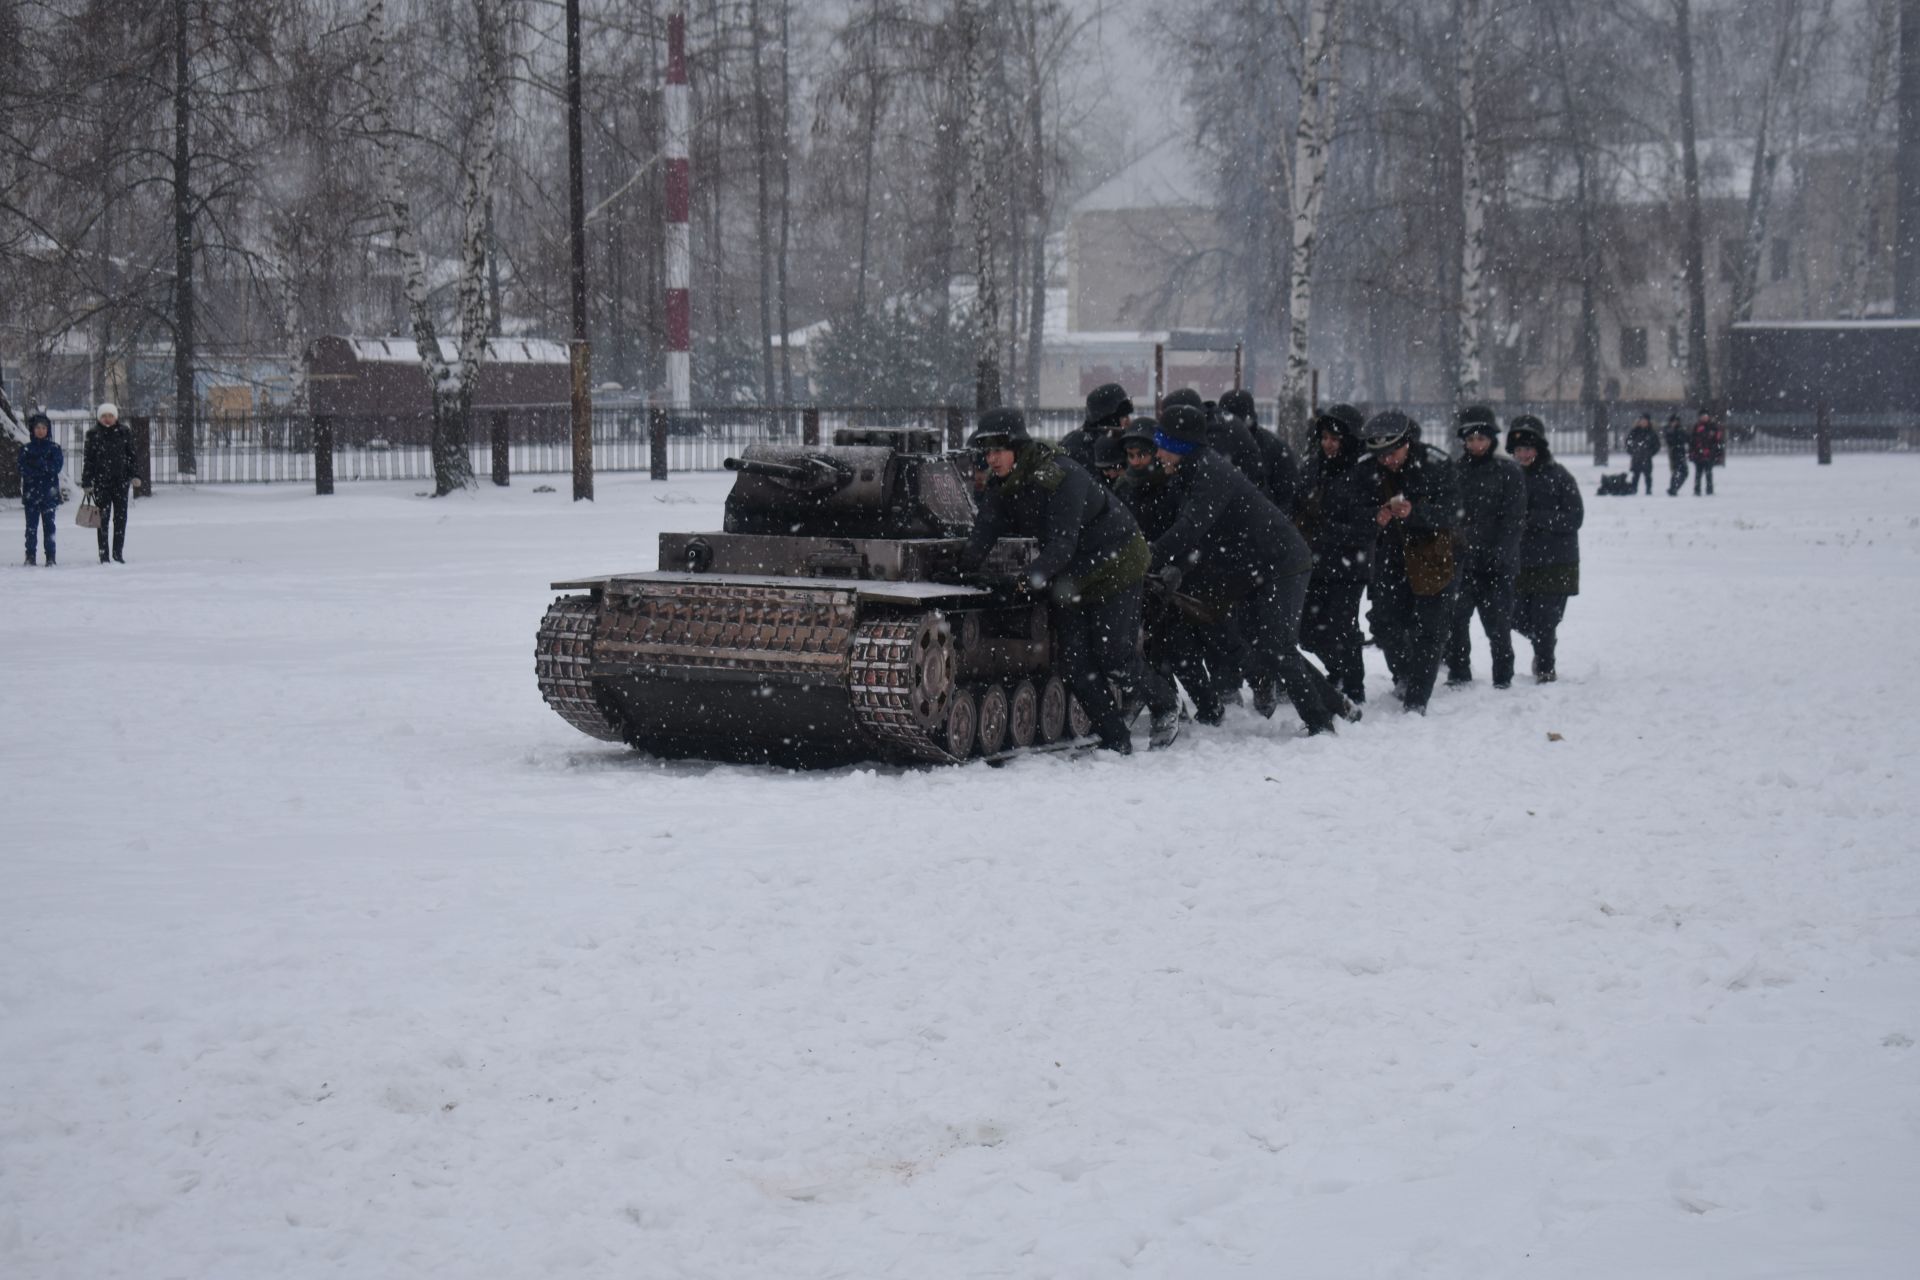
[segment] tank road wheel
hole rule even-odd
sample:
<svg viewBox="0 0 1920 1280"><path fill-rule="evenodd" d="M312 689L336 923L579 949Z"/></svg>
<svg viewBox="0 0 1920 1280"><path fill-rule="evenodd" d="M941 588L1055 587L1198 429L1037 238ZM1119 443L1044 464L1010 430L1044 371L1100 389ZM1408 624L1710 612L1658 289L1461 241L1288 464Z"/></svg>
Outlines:
<svg viewBox="0 0 1920 1280"><path fill-rule="evenodd" d="M1009 701L1008 722L1008 733L1011 747L1023 749L1033 746L1038 728L1039 694L1031 680L1022 680L1014 689Z"/></svg>
<svg viewBox="0 0 1920 1280"><path fill-rule="evenodd" d="M1077 697L1071 697L1069 703L1068 726L1074 739L1081 739L1091 736L1093 729L1091 718Z"/></svg>
<svg viewBox="0 0 1920 1280"><path fill-rule="evenodd" d="M973 691L961 688L953 693L944 733L943 744L947 752L956 759L964 759L972 754L978 737L979 719L978 707Z"/></svg>
<svg viewBox="0 0 1920 1280"><path fill-rule="evenodd" d="M1067 725L1069 697L1064 683L1057 676L1048 678L1038 700L1037 737L1041 743L1052 743L1062 738L1066 732Z"/></svg>
<svg viewBox="0 0 1920 1280"><path fill-rule="evenodd" d="M946 710L946 703L955 696L953 675L955 664L952 630L945 619L936 614L923 620L915 635L909 672L913 714L921 724L929 726L939 723Z"/></svg>
<svg viewBox="0 0 1920 1280"><path fill-rule="evenodd" d="M997 755L1005 748L1008 737L1010 713L1010 698L1003 684L994 684L986 687L980 692L978 712L979 716L978 739L981 753L990 756Z"/></svg>

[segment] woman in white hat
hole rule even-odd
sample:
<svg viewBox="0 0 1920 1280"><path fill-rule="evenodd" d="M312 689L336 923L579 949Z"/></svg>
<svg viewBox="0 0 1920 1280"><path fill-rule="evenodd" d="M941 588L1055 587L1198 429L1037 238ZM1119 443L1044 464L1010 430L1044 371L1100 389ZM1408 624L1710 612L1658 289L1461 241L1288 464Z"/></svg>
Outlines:
<svg viewBox="0 0 1920 1280"><path fill-rule="evenodd" d="M96 409L97 424L85 434L81 486L89 491L100 515L97 532L100 561L124 563L124 546L131 485L136 478L136 458L132 430L119 422L117 406L108 401Z"/></svg>

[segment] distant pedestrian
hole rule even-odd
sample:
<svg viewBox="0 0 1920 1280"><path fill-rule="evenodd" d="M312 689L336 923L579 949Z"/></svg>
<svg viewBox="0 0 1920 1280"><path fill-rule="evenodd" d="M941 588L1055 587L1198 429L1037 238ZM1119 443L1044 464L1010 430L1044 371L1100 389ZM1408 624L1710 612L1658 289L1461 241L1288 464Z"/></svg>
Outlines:
<svg viewBox="0 0 1920 1280"><path fill-rule="evenodd" d="M25 510L25 564L37 564L37 539L43 535L46 565L50 567L56 564L55 517L60 500L60 475L64 465L64 452L51 438L51 421L45 414L36 412L26 420L31 439L19 449L18 467Z"/></svg>
<svg viewBox="0 0 1920 1280"><path fill-rule="evenodd" d="M1674 413L1667 419L1663 433L1670 469L1668 496L1675 496L1686 482L1688 475L1687 455L1690 444L1690 436L1678 413Z"/></svg>
<svg viewBox="0 0 1920 1280"><path fill-rule="evenodd" d="M1651 496L1654 489L1653 462L1661 447L1661 434L1653 427L1650 415L1642 413L1627 435L1626 446L1630 459L1630 493L1638 493L1640 481L1644 475L1647 496Z"/></svg>
<svg viewBox="0 0 1920 1280"><path fill-rule="evenodd" d="M1700 496L1704 480L1706 496L1713 496L1713 470L1725 463L1725 431L1708 412L1702 410L1692 430L1688 457L1694 466L1694 495Z"/></svg>
<svg viewBox="0 0 1920 1280"><path fill-rule="evenodd" d="M132 430L120 423L116 405L108 401L96 409L96 424L85 435L81 484L91 495L100 517L97 535L100 561L124 563L124 546L131 486L136 478L136 461Z"/></svg>
<svg viewBox="0 0 1920 1280"><path fill-rule="evenodd" d="M1556 681L1557 630L1571 596L1579 593L1578 531L1583 524L1584 508L1577 481L1551 456L1544 425L1533 415L1521 415L1510 423L1506 448L1525 473L1527 489L1526 525L1521 544L1521 568L1517 579L1514 629L1528 639L1534 650L1532 669L1538 684Z"/></svg>

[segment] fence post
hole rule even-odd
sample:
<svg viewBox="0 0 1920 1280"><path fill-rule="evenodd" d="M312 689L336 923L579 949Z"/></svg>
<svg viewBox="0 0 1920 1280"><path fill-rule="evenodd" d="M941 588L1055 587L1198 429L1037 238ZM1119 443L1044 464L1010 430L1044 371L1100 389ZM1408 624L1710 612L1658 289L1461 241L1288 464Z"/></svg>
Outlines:
<svg viewBox="0 0 1920 1280"><path fill-rule="evenodd" d="M332 417L325 415L316 415L312 418L314 461L315 491L317 496L330 495L334 492L333 460L334 440Z"/></svg>
<svg viewBox="0 0 1920 1280"><path fill-rule="evenodd" d="M820 445L820 413L817 406L809 406L802 409L802 444L808 448Z"/></svg>
<svg viewBox="0 0 1920 1280"><path fill-rule="evenodd" d="M135 471L133 493L144 497L152 495L152 453L151 420L146 417L135 417L130 421L135 453L134 465Z"/></svg>
<svg viewBox="0 0 1920 1280"><path fill-rule="evenodd" d="M508 415L505 410L495 410L491 415L490 429L491 445L492 481L496 486L505 487L509 485L510 461Z"/></svg>
<svg viewBox="0 0 1920 1280"><path fill-rule="evenodd" d="M657 481L668 480L668 410L663 406L656 405L651 408L649 418L650 479Z"/></svg>
<svg viewBox="0 0 1920 1280"><path fill-rule="evenodd" d="M1817 465L1832 465L1832 455L1831 411L1825 403L1821 403L1817 410L1816 435L1816 447Z"/></svg>
<svg viewBox="0 0 1920 1280"><path fill-rule="evenodd" d="M958 450L965 447L965 419L963 410L957 406L946 407L946 441L948 450Z"/></svg>

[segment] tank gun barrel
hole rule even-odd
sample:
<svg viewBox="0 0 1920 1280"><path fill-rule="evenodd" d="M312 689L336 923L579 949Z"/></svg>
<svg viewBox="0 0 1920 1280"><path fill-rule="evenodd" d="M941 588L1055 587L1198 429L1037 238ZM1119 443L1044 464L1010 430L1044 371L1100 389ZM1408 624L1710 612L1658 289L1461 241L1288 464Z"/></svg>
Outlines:
<svg viewBox="0 0 1920 1280"><path fill-rule="evenodd" d="M824 491L836 489L845 482L848 474L832 462L819 458L807 458L804 463L773 462L756 459L729 457L722 460L725 469L780 481L803 489Z"/></svg>

